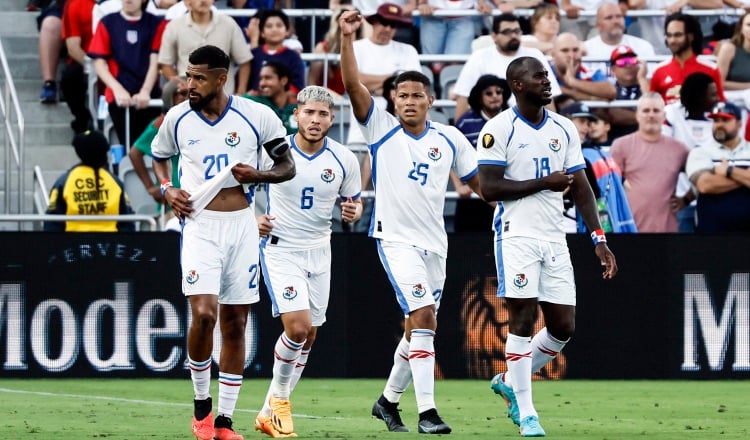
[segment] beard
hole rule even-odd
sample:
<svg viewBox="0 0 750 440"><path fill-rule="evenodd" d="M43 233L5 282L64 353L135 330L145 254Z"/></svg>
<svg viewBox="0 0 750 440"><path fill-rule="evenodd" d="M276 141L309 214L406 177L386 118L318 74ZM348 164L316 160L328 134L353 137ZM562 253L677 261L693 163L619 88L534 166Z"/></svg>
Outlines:
<svg viewBox="0 0 750 440"><path fill-rule="evenodd" d="M212 100L216 98L218 92L212 92L207 95L201 97L195 101L191 100L189 102L191 109L195 111L200 111L204 109Z"/></svg>
<svg viewBox="0 0 750 440"><path fill-rule="evenodd" d="M508 52L514 52L518 50L520 46L520 40L514 39L512 39L502 49Z"/></svg>
<svg viewBox="0 0 750 440"><path fill-rule="evenodd" d="M737 135L737 132L733 133L727 131L723 129L719 129L714 131L713 134L714 139L718 142L721 143L734 139Z"/></svg>

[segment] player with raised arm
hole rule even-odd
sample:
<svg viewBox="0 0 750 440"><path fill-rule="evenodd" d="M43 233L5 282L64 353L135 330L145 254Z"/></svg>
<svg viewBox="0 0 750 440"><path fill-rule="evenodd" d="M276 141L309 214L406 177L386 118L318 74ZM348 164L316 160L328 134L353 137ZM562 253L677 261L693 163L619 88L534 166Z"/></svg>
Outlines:
<svg viewBox="0 0 750 440"><path fill-rule="evenodd" d="M446 277L447 237L444 225L443 211L449 174L451 169L478 194L479 190L475 152L468 140L456 128L427 120L429 111L434 99L430 94L430 81L419 71L406 71L397 76L392 94L397 118L375 106L367 88L361 83L352 44L356 32L363 20L357 11L349 11L340 16L342 77L351 101L354 113L369 147L375 196L375 201L369 234L376 239L380 259L395 291L398 302L405 316L404 333L394 355L394 364L382 395L373 405L372 415L385 421L389 431L408 432L398 413L399 399L413 378L419 416L418 429L419 433L444 434L451 432L451 427L441 419L436 409L434 387L436 317Z"/></svg>
<svg viewBox="0 0 750 440"><path fill-rule="evenodd" d="M509 313L509 330L506 346L507 373L494 376L490 387L507 401L509 418L520 427L522 437L545 437L532 401L531 377L559 353L574 333L576 296L573 269L563 227L563 191L569 189L592 237L596 254L604 268L603 279L611 279L617 272L615 257L609 249L599 221L595 200L584 171L585 164L577 131L571 121L544 108L552 99L549 73L537 59L523 56L511 62L506 75L518 104L489 120L479 135L478 160L482 194L489 200L498 201L495 213L495 253L498 282L498 297L504 297ZM537 316L540 305L546 325L538 334L532 335Z"/></svg>
<svg viewBox="0 0 750 440"><path fill-rule="evenodd" d="M302 374L319 327L325 322L330 290L331 268L331 221L336 201L340 200L342 221L353 222L361 218L362 206L360 199L361 180L358 160L351 150L326 136L334 120L334 104L332 95L323 87L309 85L297 94L297 107L293 113L299 131L287 138L296 166L296 176L287 182L269 185L267 213L258 218L261 240L261 262L264 279L271 299L273 315L281 317L284 329L274 348L273 376L264 404L255 421L255 429L275 438L295 436L291 412L290 395ZM267 157L263 169L274 164Z"/></svg>
<svg viewBox="0 0 750 440"><path fill-rule="evenodd" d="M228 56L220 48L208 45L194 50L190 55L186 74L190 98L169 110L152 144L153 166L165 198L182 222L181 262L184 293L189 299L192 318L187 338L188 360L195 396L192 432L200 440L243 440L232 428L232 417L245 370L246 326L250 305L259 300L258 283L259 235L249 184L286 181L294 176L295 170L282 123L268 107L249 100L227 95L224 90L230 63ZM210 386L214 328L218 318L222 340L219 364L219 398L217 419L213 420ZM169 158L179 153L181 189L171 186ZM274 166L267 171L259 171L261 147L273 158Z"/></svg>

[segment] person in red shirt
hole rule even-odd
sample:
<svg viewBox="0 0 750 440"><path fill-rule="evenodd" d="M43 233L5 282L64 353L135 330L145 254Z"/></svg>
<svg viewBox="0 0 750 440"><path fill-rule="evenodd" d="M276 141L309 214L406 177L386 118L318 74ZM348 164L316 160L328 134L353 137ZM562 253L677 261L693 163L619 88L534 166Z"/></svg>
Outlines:
<svg viewBox="0 0 750 440"><path fill-rule="evenodd" d="M61 89L74 119L71 123L71 127L75 133L80 133L92 128L92 117L86 105L87 79L84 70L86 54L85 50L88 46L93 36L92 25L92 15L93 9L96 4L96 0L68 0L65 5L62 18L62 36L67 47L68 59L61 78Z"/></svg>
<svg viewBox="0 0 750 440"><path fill-rule="evenodd" d="M687 76L696 72L701 72L710 76L717 85L717 90L720 100L725 101L720 72L715 64L698 59L697 55L701 52L703 36L699 23L693 16L680 13L676 13L667 17L665 27L665 42L673 55L672 59L663 62L656 68L651 79L650 87L651 91L661 94L666 103L679 102L681 85Z"/></svg>

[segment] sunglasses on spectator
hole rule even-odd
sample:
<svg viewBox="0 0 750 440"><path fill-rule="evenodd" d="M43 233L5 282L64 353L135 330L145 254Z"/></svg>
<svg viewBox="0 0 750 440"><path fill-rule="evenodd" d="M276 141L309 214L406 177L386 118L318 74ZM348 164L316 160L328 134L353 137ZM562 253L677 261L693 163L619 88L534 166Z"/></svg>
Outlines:
<svg viewBox="0 0 750 440"><path fill-rule="evenodd" d="M616 59L614 62L615 66L620 67L634 66L638 64L638 58L636 57L624 57L622 58Z"/></svg>
<svg viewBox="0 0 750 440"><path fill-rule="evenodd" d="M509 36L515 34L520 36L523 32L521 28L507 28L500 31L498 32L501 34L505 36Z"/></svg>
<svg viewBox="0 0 750 440"><path fill-rule="evenodd" d="M385 20L381 18L380 18L376 20L376 21L385 27L389 27L393 29L399 28L399 24L393 21Z"/></svg>
<svg viewBox="0 0 750 440"><path fill-rule="evenodd" d="M482 93L486 96L502 95L503 94L503 90L500 88L494 88L490 89L487 89Z"/></svg>

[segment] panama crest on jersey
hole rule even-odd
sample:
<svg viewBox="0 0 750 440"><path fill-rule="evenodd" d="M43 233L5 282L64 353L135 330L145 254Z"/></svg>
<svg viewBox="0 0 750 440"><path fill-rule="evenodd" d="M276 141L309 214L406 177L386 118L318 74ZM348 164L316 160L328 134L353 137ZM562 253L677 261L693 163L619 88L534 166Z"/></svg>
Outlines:
<svg viewBox="0 0 750 440"><path fill-rule="evenodd" d="M193 284L197 282L199 278L199 276L196 270L189 270L187 274L185 278L185 279L188 284Z"/></svg>
<svg viewBox="0 0 750 440"><path fill-rule="evenodd" d="M282 295L284 299L290 300L290 301L296 298L297 294L298 294L294 287L295 286L289 286L284 288Z"/></svg>
<svg viewBox="0 0 750 440"><path fill-rule="evenodd" d="M437 161L441 159L442 155L438 147L430 147L428 153L428 157L432 160L437 162Z"/></svg>
<svg viewBox="0 0 750 440"><path fill-rule="evenodd" d="M233 147L237 146L240 142L240 138L237 132L229 132L225 138L225 142L228 146Z"/></svg>
<svg viewBox="0 0 750 440"><path fill-rule="evenodd" d="M522 274L516 274L514 278L513 282L516 287L521 288L525 287L528 283L528 280L525 274L521 273Z"/></svg>
<svg viewBox="0 0 750 440"><path fill-rule="evenodd" d="M553 139L550 139L549 146L552 151L556 152L560 150L561 146L559 139L555 138L551 138Z"/></svg>
<svg viewBox="0 0 750 440"><path fill-rule="evenodd" d="M417 298L421 298L422 297L426 294L426 290L422 284L421 283L413 286L412 293L413 296Z"/></svg>
<svg viewBox="0 0 750 440"><path fill-rule="evenodd" d="M323 169L323 170L320 177L324 182L329 183L333 182L335 178L335 174L333 170L331 169Z"/></svg>

